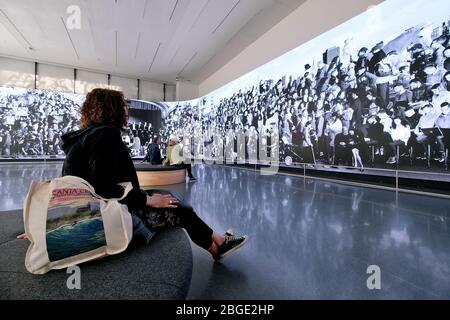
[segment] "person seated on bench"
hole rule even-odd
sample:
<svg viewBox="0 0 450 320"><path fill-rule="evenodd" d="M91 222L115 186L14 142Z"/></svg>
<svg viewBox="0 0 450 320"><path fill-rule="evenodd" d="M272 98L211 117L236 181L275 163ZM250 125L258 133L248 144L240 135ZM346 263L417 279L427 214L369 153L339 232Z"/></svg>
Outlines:
<svg viewBox="0 0 450 320"><path fill-rule="evenodd" d="M177 140L175 137L170 137L169 142L169 144L166 151L166 158L163 162L164 165L177 166L183 167L186 169L190 181L194 181L197 179L193 176L192 172L192 168L191 164L189 164L185 163L185 160L183 156L182 157L183 151L181 145Z"/></svg>
<svg viewBox="0 0 450 320"><path fill-rule="evenodd" d="M423 133L422 129L434 128L436 120L438 116L435 113L432 104L426 104L420 109L419 114L422 114L418 124L414 130L414 133L416 137L416 141L417 145L422 146L423 151L421 155L417 159L424 160L428 158L428 145L433 145L434 141L432 136L428 136Z"/></svg>
<svg viewBox="0 0 450 320"><path fill-rule="evenodd" d="M349 145L349 130L347 127L343 127L342 133L337 134L335 137L334 143L335 147L335 164L338 165L342 164L346 166L349 166L352 160L351 154L352 156L351 148Z"/></svg>
<svg viewBox="0 0 450 320"><path fill-rule="evenodd" d="M86 95L86 99L81 109L81 130L66 134L62 137L63 143L63 149L66 154L62 172L63 176L69 175L81 177L89 182L100 196L107 198L120 198L125 190L118 183L132 182L133 189L120 203L127 205L133 221L133 241L138 244L148 244L155 233L169 227L181 227L185 229L194 243L210 252L214 260L218 260L239 248L246 243L248 236L239 236L221 235L215 232L201 219L197 215L192 207L182 203L172 195L162 195L155 191L146 192L140 189L137 174L131 158L121 138L121 133L126 129L128 117L128 109L122 92L105 89L95 89Z"/></svg>
<svg viewBox="0 0 450 320"><path fill-rule="evenodd" d="M435 127L441 129L450 129L450 103L446 102L441 105L441 110L442 110L441 114L437 119L435 123ZM437 160L440 162L444 162L445 160L445 152L444 135L440 135L438 136L437 137L437 142L438 144L441 157Z"/></svg>
<svg viewBox="0 0 450 320"><path fill-rule="evenodd" d="M163 160L161 157L161 149L160 151L161 138L158 136L153 139L153 142L149 145L147 154L142 162L149 162L153 165L161 165L163 164Z"/></svg>
<svg viewBox="0 0 450 320"><path fill-rule="evenodd" d="M358 130L355 126L352 126L349 131L348 145L351 150L354 161L353 165L357 169L360 165L360 170L364 172L364 167L363 160L366 159L369 152L368 147L364 139L364 136L362 132Z"/></svg>
<svg viewBox="0 0 450 320"><path fill-rule="evenodd" d="M396 156L393 161L389 164L394 164L400 161L400 156L406 153L407 149L408 142L411 137L411 129L410 125L407 120L396 117L392 125L391 137L393 142L392 142L391 146L395 148L396 155L397 153L397 148L399 148L398 153L398 160Z"/></svg>

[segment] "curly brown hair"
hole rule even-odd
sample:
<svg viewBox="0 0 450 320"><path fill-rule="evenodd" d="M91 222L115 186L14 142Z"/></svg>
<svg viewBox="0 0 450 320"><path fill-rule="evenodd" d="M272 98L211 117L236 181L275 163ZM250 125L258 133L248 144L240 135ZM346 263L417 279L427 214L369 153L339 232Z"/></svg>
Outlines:
<svg viewBox="0 0 450 320"><path fill-rule="evenodd" d="M116 128L122 130L127 126L128 114L126 109L127 105L125 101L123 93L119 91L96 88L87 94L86 99L81 108L81 120L80 118L81 128L85 128L97 124L105 124Z"/></svg>

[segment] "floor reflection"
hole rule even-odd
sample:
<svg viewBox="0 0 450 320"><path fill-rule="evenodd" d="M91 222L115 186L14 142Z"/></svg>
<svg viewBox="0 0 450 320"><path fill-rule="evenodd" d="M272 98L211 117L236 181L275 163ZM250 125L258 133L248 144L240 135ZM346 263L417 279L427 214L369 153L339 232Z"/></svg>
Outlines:
<svg viewBox="0 0 450 320"><path fill-rule="evenodd" d="M449 205L449 200L423 196L397 197L394 192L354 187L346 185L286 176L262 176L254 172L231 168L198 166L197 170L199 182L189 186L188 199L204 219L221 231L231 226L250 235L251 241L247 247L224 263L231 264L246 275L246 281L240 288L242 292L239 297L296 299L307 298L329 298L333 299L362 298L450 298ZM381 266L383 287L381 291L369 291L366 286L368 265ZM214 298L226 298L220 288L227 280L218 273L216 282L210 280L208 292L218 292ZM421 206L425 200L428 204L425 211ZM413 201L422 203L417 208ZM196 298L211 298L205 296Z"/></svg>
<svg viewBox="0 0 450 320"><path fill-rule="evenodd" d="M30 185L32 181L43 181L61 176L62 163L51 163L49 164L0 164L0 197L3 201L0 201L0 211L4 211L20 209L23 207L24 200L28 191Z"/></svg>

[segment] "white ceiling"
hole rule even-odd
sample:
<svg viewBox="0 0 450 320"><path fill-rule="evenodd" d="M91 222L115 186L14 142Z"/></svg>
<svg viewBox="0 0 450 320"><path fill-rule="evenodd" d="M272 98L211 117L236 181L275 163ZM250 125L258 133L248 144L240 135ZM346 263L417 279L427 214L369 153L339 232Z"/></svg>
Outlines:
<svg viewBox="0 0 450 320"><path fill-rule="evenodd" d="M177 78L192 80L205 77L204 67L208 64L208 72L214 72L211 62L219 55L221 64L232 58L304 2L306 0L0 0L0 55L85 69L138 78L169 82L175 82ZM71 5L77 5L81 10L81 29L68 30L67 20L70 16L66 9ZM233 51L226 47L230 44L234 46ZM224 51L229 56L223 57Z"/></svg>

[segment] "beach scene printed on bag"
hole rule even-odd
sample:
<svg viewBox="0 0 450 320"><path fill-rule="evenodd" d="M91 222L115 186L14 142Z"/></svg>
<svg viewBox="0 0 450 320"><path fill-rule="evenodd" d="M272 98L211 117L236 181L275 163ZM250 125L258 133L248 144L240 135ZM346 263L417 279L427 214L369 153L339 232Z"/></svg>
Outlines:
<svg viewBox="0 0 450 320"><path fill-rule="evenodd" d="M46 239L48 256L51 262L57 261L91 251L106 245L105 231L100 209L100 201L94 197L89 190L82 188L63 188L53 190L48 209L46 229Z"/></svg>

